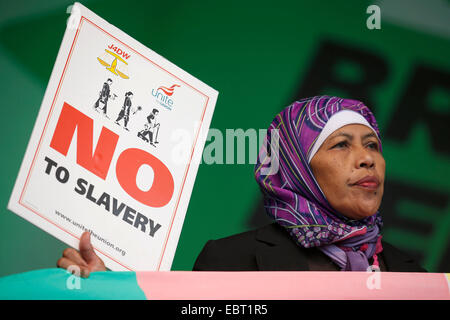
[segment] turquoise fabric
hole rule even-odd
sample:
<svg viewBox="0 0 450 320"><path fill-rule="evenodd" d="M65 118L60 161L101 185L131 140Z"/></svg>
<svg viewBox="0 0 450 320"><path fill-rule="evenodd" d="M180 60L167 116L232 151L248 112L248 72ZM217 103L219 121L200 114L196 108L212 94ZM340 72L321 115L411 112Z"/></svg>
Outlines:
<svg viewBox="0 0 450 320"><path fill-rule="evenodd" d="M142 300L146 299L145 295L137 283L135 272L97 272L93 273L86 279L81 278L71 275L66 270L54 268L56 269L44 269L11 275L0 278L0 299L5 300L88 300L96 299L105 300Z"/></svg>

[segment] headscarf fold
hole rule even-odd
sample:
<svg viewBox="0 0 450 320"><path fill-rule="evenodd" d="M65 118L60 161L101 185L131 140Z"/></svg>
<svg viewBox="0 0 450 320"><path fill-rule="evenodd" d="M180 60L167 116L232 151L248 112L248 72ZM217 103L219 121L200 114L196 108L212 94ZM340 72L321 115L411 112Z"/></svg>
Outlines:
<svg viewBox="0 0 450 320"><path fill-rule="evenodd" d="M377 254L382 251L380 231L383 223L378 211L373 215L360 220L353 220L334 210L329 203L313 175L308 159L315 142L328 120L339 111L348 110L356 112L364 117L380 139L379 129L374 116L368 107L359 101L327 96L317 96L295 102L286 108L275 117L269 127L255 167L255 178L263 193L266 212L279 224L285 228L299 245L305 248L316 247L329 257L343 270L366 271L369 266L369 259L373 257L374 265L378 266ZM273 170L274 163L277 163L276 170Z"/></svg>

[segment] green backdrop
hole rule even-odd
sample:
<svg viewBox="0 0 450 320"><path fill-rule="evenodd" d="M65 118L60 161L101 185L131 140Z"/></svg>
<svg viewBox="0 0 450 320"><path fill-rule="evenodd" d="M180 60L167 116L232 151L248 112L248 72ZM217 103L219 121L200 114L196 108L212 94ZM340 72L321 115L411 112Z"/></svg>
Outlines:
<svg viewBox="0 0 450 320"><path fill-rule="evenodd" d="M100 16L220 92L211 127L221 130L225 136L226 129L264 129L281 109L296 99L321 94L331 94L362 100L372 108L380 125L387 168L385 195L381 210L385 221L384 238L414 256L429 271L450 272L449 234L450 226L449 194L450 190L450 128L450 8L449 1L360 1L282 1L142 1L92 0L81 2ZM0 126L0 138L2 148L0 196L0 276L39 268L54 267L66 245L5 209L63 36L70 1L55 0L39 1L16 0L12 2L0 1L0 85L2 97L3 120ZM202 164L199 170L173 266L173 270L191 270L196 257L206 241L244 231L267 222L262 206L258 187L253 179L253 164ZM381 30L370 30L366 27L367 7L375 3L381 8Z"/></svg>

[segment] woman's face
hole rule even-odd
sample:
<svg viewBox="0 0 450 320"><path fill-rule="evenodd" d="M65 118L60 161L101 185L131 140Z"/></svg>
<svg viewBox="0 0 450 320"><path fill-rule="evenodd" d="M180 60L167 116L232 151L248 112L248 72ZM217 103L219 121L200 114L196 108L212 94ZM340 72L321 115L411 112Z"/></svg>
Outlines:
<svg viewBox="0 0 450 320"><path fill-rule="evenodd" d="M358 220L375 214L381 203L384 189L385 161L380 151L378 139L373 131L366 126L359 124L349 124L335 131L327 138L311 160L310 165L318 183L332 207L342 214L354 220Z"/></svg>

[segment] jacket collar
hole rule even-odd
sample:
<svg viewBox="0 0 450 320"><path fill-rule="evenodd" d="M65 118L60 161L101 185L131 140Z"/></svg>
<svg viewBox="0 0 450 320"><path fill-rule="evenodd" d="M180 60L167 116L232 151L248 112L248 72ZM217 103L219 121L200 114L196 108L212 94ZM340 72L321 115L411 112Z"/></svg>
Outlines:
<svg viewBox="0 0 450 320"><path fill-rule="evenodd" d="M427 272L419 265L410 257L401 251L390 244L384 241L382 241L383 250L381 254L383 259L386 266L387 271L392 272Z"/></svg>
<svg viewBox="0 0 450 320"><path fill-rule="evenodd" d="M280 226L276 223L271 224L259 229L256 234L257 245L256 250L256 260L259 270L264 271L308 271L308 265L306 256L301 248L293 241L288 233Z"/></svg>

